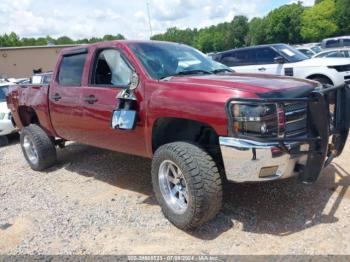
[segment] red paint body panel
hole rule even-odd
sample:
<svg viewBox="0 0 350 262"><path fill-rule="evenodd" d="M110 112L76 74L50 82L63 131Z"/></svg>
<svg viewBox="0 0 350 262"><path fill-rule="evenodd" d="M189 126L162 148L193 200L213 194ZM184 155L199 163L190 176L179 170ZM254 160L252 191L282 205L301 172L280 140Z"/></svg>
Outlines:
<svg viewBox="0 0 350 262"><path fill-rule="evenodd" d="M68 50L63 50L55 68L50 87L39 86L15 87L11 89L9 96L9 106L13 113L16 124L21 128L24 127L19 112L19 108L24 106L32 108L36 113L42 126L50 135L112 150L148 157L152 157L152 128L157 119L169 117L188 119L204 123L212 127L219 136L227 136L227 119L225 109L225 103L230 98L235 97L256 98L257 94L303 87L311 89L315 87L315 83L307 81L284 77L256 75L250 74L235 74L175 77L160 81L151 79L127 45L134 41L112 41L80 47L88 49L83 76L82 85L78 87L62 87L56 82L58 70L63 55ZM89 77L94 57L96 51L102 48L117 48L123 53L134 67L140 78L140 86L134 91L137 98L138 121L135 130L129 131L113 130L109 126L113 109L117 107L116 95L120 92L122 88L112 87L99 87L89 86ZM98 101L92 105L83 100L89 96L95 96ZM58 103L51 98L58 92L62 98Z"/></svg>

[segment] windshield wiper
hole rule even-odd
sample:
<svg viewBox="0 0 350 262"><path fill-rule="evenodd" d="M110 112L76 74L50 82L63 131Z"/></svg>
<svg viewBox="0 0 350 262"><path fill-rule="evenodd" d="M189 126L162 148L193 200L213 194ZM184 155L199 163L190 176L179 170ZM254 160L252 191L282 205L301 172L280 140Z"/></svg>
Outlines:
<svg viewBox="0 0 350 262"><path fill-rule="evenodd" d="M223 68L221 69L216 69L212 71L211 72L215 74L221 73L224 72L231 72L231 73L235 71L227 68Z"/></svg>
<svg viewBox="0 0 350 262"><path fill-rule="evenodd" d="M174 76L188 75L205 74L212 74L214 73L206 70L197 69L195 70L188 70L180 71L174 74L166 76L160 78L160 80L166 79Z"/></svg>
<svg viewBox="0 0 350 262"><path fill-rule="evenodd" d="M212 72L205 70L198 69L194 70L189 70L181 71L173 75L185 75L200 74L212 74Z"/></svg>

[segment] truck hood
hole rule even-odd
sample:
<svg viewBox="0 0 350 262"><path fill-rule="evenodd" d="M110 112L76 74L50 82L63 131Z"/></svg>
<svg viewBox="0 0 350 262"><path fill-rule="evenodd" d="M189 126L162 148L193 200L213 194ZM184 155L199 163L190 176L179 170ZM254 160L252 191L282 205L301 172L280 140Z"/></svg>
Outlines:
<svg viewBox="0 0 350 262"><path fill-rule="evenodd" d="M253 93L262 97L288 97L292 98L305 96L315 89L320 84L314 81L293 78L289 77L272 75L251 74L239 73L233 73L231 74L225 74L193 76L172 77L164 80L173 83L181 83L193 86L204 86L216 88L222 88L231 89Z"/></svg>
<svg viewBox="0 0 350 262"><path fill-rule="evenodd" d="M350 64L350 59L348 58L310 58L293 64L303 67L301 66L314 67L324 67L338 65L346 65Z"/></svg>
<svg viewBox="0 0 350 262"><path fill-rule="evenodd" d="M9 113L10 111L7 106L7 103L5 102L0 102L0 113Z"/></svg>

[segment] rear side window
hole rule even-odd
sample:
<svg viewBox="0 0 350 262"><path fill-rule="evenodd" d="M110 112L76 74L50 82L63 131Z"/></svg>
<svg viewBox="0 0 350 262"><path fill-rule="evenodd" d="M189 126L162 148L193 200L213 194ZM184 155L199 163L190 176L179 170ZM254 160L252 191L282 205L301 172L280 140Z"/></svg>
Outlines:
<svg viewBox="0 0 350 262"><path fill-rule="evenodd" d="M326 48L337 47L341 46L340 45L340 40L338 39L334 39L326 41Z"/></svg>
<svg viewBox="0 0 350 262"><path fill-rule="evenodd" d="M260 48L256 49L257 62L260 64L271 64L275 63L274 60L275 58L279 56L279 55L277 52L270 48L266 47L262 48Z"/></svg>
<svg viewBox="0 0 350 262"><path fill-rule="evenodd" d="M236 54L237 64L240 65L252 65L257 63L256 58L256 54L255 50L251 49L252 50L245 50L237 51Z"/></svg>
<svg viewBox="0 0 350 262"><path fill-rule="evenodd" d="M238 65L236 56L236 52L232 51L233 52L228 52L221 55L221 57L219 61L220 62L225 65L230 67L233 66L234 66Z"/></svg>
<svg viewBox="0 0 350 262"><path fill-rule="evenodd" d="M63 57L61 63L59 70L58 78L58 82L60 85L67 86L80 86L81 84L84 66L86 57L86 53L79 53L81 54L76 54Z"/></svg>
<svg viewBox="0 0 350 262"><path fill-rule="evenodd" d="M334 51L329 53L325 56L327 57L334 58L340 58L345 57L345 54L343 52L339 51Z"/></svg>
<svg viewBox="0 0 350 262"><path fill-rule="evenodd" d="M350 46L350 39L343 39L343 45L346 46Z"/></svg>

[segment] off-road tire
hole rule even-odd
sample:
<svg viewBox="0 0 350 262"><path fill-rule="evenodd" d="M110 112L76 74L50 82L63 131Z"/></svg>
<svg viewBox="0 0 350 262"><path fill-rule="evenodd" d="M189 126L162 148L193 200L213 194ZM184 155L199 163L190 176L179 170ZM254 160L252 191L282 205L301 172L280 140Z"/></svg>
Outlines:
<svg viewBox="0 0 350 262"><path fill-rule="evenodd" d="M33 124L23 128L20 134L20 140L23 153L28 163L33 170L38 171L42 171L48 168L53 166L57 161L57 157L56 150L55 146L52 140L44 131L44 130L37 125ZM35 148L37 153L38 159L37 163L31 162L23 146L25 135L30 140Z"/></svg>
<svg viewBox="0 0 350 262"><path fill-rule="evenodd" d="M207 222L215 217L220 210L222 205L222 183L218 168L214 160L208 153L198 146L185 142L177 142L164 145L157 149L154 155L152 165L152 180L153 188L157 201L161 205L164 216L177 227L184 230L191 230ZM175 213L168 205L164 199L160 189L159 177L159 169L162 162L168 160L174 162L181 170L185 178L187 183L189 199L186 211L182 214Z"/></svg>

